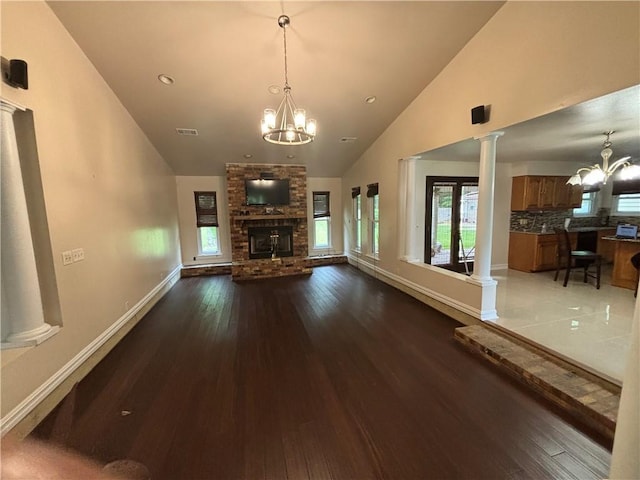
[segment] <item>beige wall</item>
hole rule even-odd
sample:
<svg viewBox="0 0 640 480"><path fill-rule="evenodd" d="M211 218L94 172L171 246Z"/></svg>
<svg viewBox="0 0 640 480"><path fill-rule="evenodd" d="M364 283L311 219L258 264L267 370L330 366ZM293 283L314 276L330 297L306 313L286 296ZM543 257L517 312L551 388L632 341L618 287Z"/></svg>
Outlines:
<svg viewBox="0 0 640 480"><path fill-rule="evenodd" d="M226 176L177 176L176 180L178 200L178 210L180 229L180 241L182 256L182 264L187 265L194 265L231 262L231 245L229 225L228 204L226 184ZM198 252L194 191L215 191L218 205L219 239L220 255L199 257Z"/></svg>
<svg viewBox="0 0 640 480"><path fill-rule="evenodd" d="M421 267L398 260L397 230L398 202L398 159L407 157L495 130L640 83L639 2L507 2L438 76L393 123L346 173L343 179L343 195L349 195L350 187L379 179L381 195L381 248L379 268L439 295L476 309L481 306L478 288L461 277L456 278L436 269ZM497 178L494 241L494 264L503 263L507 242L505 230L510 189L508 166L497 165ZM469 109L479 104L491 105L491 121L482 125L470 125ZM345 204L345 222L351 218L350 205ZM345 227L345 238L349 238L349 231Z"/></svg>
<svg viewBox="0 0 640 480"><path fill-rule="evenodd" d="M32 110L50 238L50 244L62 315L62 327L59 333L39 346L6 356L3 351L2 384L2 417L7 414L125 314L125 303L134 306L179 265L176 189L173 173L48 7L44 2L1 2L2 57L23 59L29 63L29 90L18 90L2 85L1 95ZM60 251L84 247L86 260L63 267Z"/></svg>
<svg viewBox="0 0 640 480"><path fill-rule="evenodd" d="M317 177L307 177L307 203L309 211L308 219L309 227L309 255L315 255L331 253L343 253L343 228L341 211L343 211L342 196L342 178L337 178L325 177L321 178ZM313 247L314 236L313 238L313 204L312 193L315 191L326 191L330 192L330 212L332 213L330 227L331 245L330 249L315 250Z"/></svg>

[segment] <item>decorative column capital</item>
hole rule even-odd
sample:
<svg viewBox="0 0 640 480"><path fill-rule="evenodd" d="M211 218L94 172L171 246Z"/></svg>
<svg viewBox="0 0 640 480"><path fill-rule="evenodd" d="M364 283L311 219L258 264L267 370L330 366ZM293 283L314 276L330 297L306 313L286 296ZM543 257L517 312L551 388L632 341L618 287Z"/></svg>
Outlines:
<svg viewBox="0 0 640 480"><path fill-rule="evenodd" d="M498 138L504 135L505 131L493 131L495 132L490 132L483 135L474 137L475 140L480 140L481 142L486 141L493 140L494 142Z"/></svg>
<svg viewBox="0 0 640 480"><path fill-rule="evenodd" d="M25 111L26 107L11 101L2 97L0 97L0 110L7 112L11 114L12 114L17 110Z"/></svg>

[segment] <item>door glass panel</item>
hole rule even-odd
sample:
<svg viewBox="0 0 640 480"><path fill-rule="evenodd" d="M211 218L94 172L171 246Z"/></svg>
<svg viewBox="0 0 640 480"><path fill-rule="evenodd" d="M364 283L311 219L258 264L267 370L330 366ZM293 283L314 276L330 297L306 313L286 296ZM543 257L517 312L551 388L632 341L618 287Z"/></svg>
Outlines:
<svg viewBox="0 0 640 480"><path fill-rule="evenodd" d="M440 183L435 183L433 189L432 202L431 233L432 231L431 246L431 265L443 265L451 263L451 237L453 205L453 192L454 186Z"/></svg>
<svg viewBox="0 0 640 480"><path fill-rule="evenodd" d="M460 221L459 225L460 239L458 261L461 263L473 262L475 254L477 215L478 189L477 185L462 185L460 200Z"/></svg>

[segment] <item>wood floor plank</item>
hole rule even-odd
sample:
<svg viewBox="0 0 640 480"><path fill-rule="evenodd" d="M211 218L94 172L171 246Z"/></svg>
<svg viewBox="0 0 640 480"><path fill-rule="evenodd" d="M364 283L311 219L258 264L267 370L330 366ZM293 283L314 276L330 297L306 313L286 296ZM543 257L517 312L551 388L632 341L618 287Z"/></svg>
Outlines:
<svg viewBox="0 0 640 480"><path fill-rule="evenodd" d="M226 276L183 278L74 390L73 408L56 409L33 433L36 438L53 439L53 425L65 424L64 444L103 463L128 457L147 465L154 479L325 479L512 478L605 478L610 460L610 445L580 429L554 406L528 392L523 386L471 355L453 340L453 331L459 324L403 293L346 265L315 268L312 276L234 283Z"/></svg>

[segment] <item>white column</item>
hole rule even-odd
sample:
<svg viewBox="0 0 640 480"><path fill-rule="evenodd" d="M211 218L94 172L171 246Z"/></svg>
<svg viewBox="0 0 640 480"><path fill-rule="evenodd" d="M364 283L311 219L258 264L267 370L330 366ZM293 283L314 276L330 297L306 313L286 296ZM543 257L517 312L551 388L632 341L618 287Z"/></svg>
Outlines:
<svg viewBox="0 0 640 480"><path fill-rule="evenodd" d="M406 212L405 213L406 222L405 251L405 260L410 261L418 261L420 258L420 239L418 238L417 209L416 199L417 195L416 186L416 166L417 158L413 157L409 157L403 160L405 163L405 188L404 188Z"/></svg>
<svg viewBox="0 0 640 480"><path fill-rule="evenodd" d="M3 319L3 324L8 326L9 332L2 340L4 348L11 346L35 345L50 337L57 329L45 323L34 250L31 233L13 120L13 115L16 109L25 109L0 98L1 152L1 171L0 175L1 191L1 247L2 251L1 270L3 297L3 315L8 315L8 319Z"/></svg>
<svg viewBox="0 0 640 480"><path fill-rule="evenodd" d="M415 184L416 168L416 158L411 157L400 160L399 187L399 229L403 231L398 236L402 252L401 259L408 261L414 261L419 259L418 251L419 247L416 242L417 227L416 224L416 188Z"/></svg>
<svg viewBox="0 0 640 480"><path fill-rule="evenodd" d="M407 166L405 158L398 161L398 181L397 186L398 198L397 227L398 260L407 260L407 230L408 226L407 215L406 187L407 183Z"/></svg>
<svg viewBox="0 0 640 480"><path fill-rule="evenodd" d="M632 329L630 351L627 358L619 407L613 447L609 477L611 480L634 479L640 478L640 322L640 296L636 301Z"/></svg>
<svg viewBox="0 0 640 480"><path fill-rule="evenodd" d="M474 269L471 279L480 284L487 284L494 283L490 273L491 265L493 218L495 179L496 145L497 139L505 132L492 132L480 137L475 138L481 142L478 203L476 234L476 248L474 262Z"/></svg>

